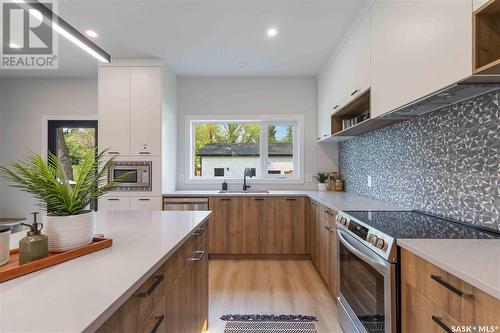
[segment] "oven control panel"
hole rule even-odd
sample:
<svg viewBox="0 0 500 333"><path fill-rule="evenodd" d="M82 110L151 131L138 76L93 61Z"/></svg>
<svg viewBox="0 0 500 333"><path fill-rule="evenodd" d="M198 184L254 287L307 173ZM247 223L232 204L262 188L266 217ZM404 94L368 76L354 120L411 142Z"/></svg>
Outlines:
<svg viewBox="0 0 500 333"><path fill-rule="evenodd" d="M394 239L366 224L351 217L345 213L339 212L336 219L337 225L351 234L357 236L357 238L363 241L365 245L381 255L385 258L391 257L395 255L395 252L392 248L395 243Z"/></svg>

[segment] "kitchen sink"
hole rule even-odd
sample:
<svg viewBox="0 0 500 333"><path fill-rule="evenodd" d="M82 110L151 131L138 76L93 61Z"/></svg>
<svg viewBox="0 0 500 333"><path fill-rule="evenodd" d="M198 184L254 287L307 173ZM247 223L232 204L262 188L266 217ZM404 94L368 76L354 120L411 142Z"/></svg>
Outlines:
<svg viewBox="0 0 500 333"><path fill-rule="evenodd" d="M247 191L239 190L221 190L218 192L222 194L224 193L228 193L228 194L232 193L239 194L265 194L270 192L266 190L261 191L255 190L245 190Z"/></svg>

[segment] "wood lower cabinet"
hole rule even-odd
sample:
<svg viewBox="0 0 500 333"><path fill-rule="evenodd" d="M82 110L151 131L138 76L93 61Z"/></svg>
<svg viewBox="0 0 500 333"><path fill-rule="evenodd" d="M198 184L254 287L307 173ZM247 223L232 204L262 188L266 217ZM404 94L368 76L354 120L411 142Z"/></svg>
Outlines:
<svg viewBox="0 0 500 333"><path fill-rule="evenodd" d="M309 223L314 224L314 227L310 227L314 234L311 238L310 251L312 255L313 262L318 272L333 295L337 296L337 240L335 219L337 213L329 208L315 202L310 202Z"/></svg>
<svg viewBox="0 0 500 333"><path fill-rule="evenodd" d="M277 209L276 198L272 197L253 197L244 199L244 232L243 236L244 240L244 253L249 254L273 254L277 253L277 224L276 219Z"/></svg>
<svg viewBox="0 0 500 333"><path fill-rule="evenodd" d="M192 236L153 273L134 293L97 331L109 333L128 332L200 333L207 330L208 322L208 283L207 226L204 225L193 232Z"/></svg>
<svg viewBox="0 0 500 333"><path fill-rule="evenodd" d="M243 253L243 227L244 223L243 216L243 198L239 197L211 197L209 200L209 208L212 212L209 223L210 234L209 251L212 254L239 254Z"/></svg>
<svg viewBox="0 0 500 333"><path fill-rule="evenodd" d="M305 198L301 197L279 197L277 200L277 254L306 254L306 227L305 204Z"/></svg>
<svg viewBox="0 0 500 333"><path fill-rule="evenodd" d="M273 197L269 196L255 197L227 197L210 197L208 206L213 213L210 219L210 230L209 253L215 255L305 255L309 253L308 236L309 230L306 217L306 197Z"/></svg>
<svg viewBox="0 0 500 333"><path fill-rule="evenodd" d="M309 229L309 238L308 242L310 255L313 262L316 266L317 258L317 245L316 247L317 240L316 231L317 229L319 205L315 200L309 200L307 212L308 225Z"/></svg>
<svg viewBox="0 0 500 333"><path fill-rule="evenodd" d="M422 332L427 332L460 331L455 327L459 325L465 327L477 326L484 327L500 327L500 301L436 266L402 248L401 255L401 268L402 312L401 327L403 333Z"/></svg>

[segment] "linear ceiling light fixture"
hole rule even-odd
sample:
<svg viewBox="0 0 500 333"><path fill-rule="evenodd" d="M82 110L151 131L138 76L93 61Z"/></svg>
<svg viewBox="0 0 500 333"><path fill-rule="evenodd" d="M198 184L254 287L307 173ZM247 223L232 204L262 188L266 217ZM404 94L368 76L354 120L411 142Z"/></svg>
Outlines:
<svg viewBox="0 0 500 333"><path fill-rule="evenodd" d="M111 56L92 41L44 5L37 0L31 0L27 2L20 0L16 0L17 3L25 4L28 8L30 14L38 18L40 14L49 22L46 24L51 24L53 30L79 47L103 63L111 63ZM30 6L30 2L40 4L40 7L37 6L36 10L29 10Z"/></svg>

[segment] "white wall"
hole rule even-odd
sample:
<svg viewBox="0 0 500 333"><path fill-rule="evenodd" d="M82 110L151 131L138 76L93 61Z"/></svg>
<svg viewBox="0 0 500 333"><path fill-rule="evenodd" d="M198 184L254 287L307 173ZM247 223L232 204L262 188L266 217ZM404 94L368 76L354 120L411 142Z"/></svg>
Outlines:
<svg viewBox="0 0 500 333"><path fill-rule="evenodd" d="M177 88L177 76L168 66L163 65L163 77L162 89L163 93L162 104L162 191L165 192L174 190L176 186L177 162L177 124L178 120L177 113L177 97L178 93Z"/></svg>
<svg viewBox="0 0 500 333"><path fill-rule="evenodd" d="M28 151L42 152L42 115L97 115L97 78L10 78L2 79L1 88L0 155L0 164L5 166L11 162L23 159ZM29 216L29 213L38 209L35 205L36 201L32 199L30 195L0 183L0 216L21 217Z"/></svg>
<svg viewBox="0 0 500 333"><path fill-rule="evenodd" d="M210 188L219 188L221 184L188 184L183 181L188 175L189 166L185 164L185 155L188 151L185 140L185 119L186 115L235 114L241 115L264 114L299 114L304 115L304 135L305 183L298 185L294 184L284 185L279 184L255 186L252 188L293 189L313 189L317 186L312 182L312 175L319 171L337 171L338 152L336 144L320 145L316 143L317 131L317 96L316 79L312 77L180 77L178 81L178 151L177 160L178 170L177 189Z"/></svg>

